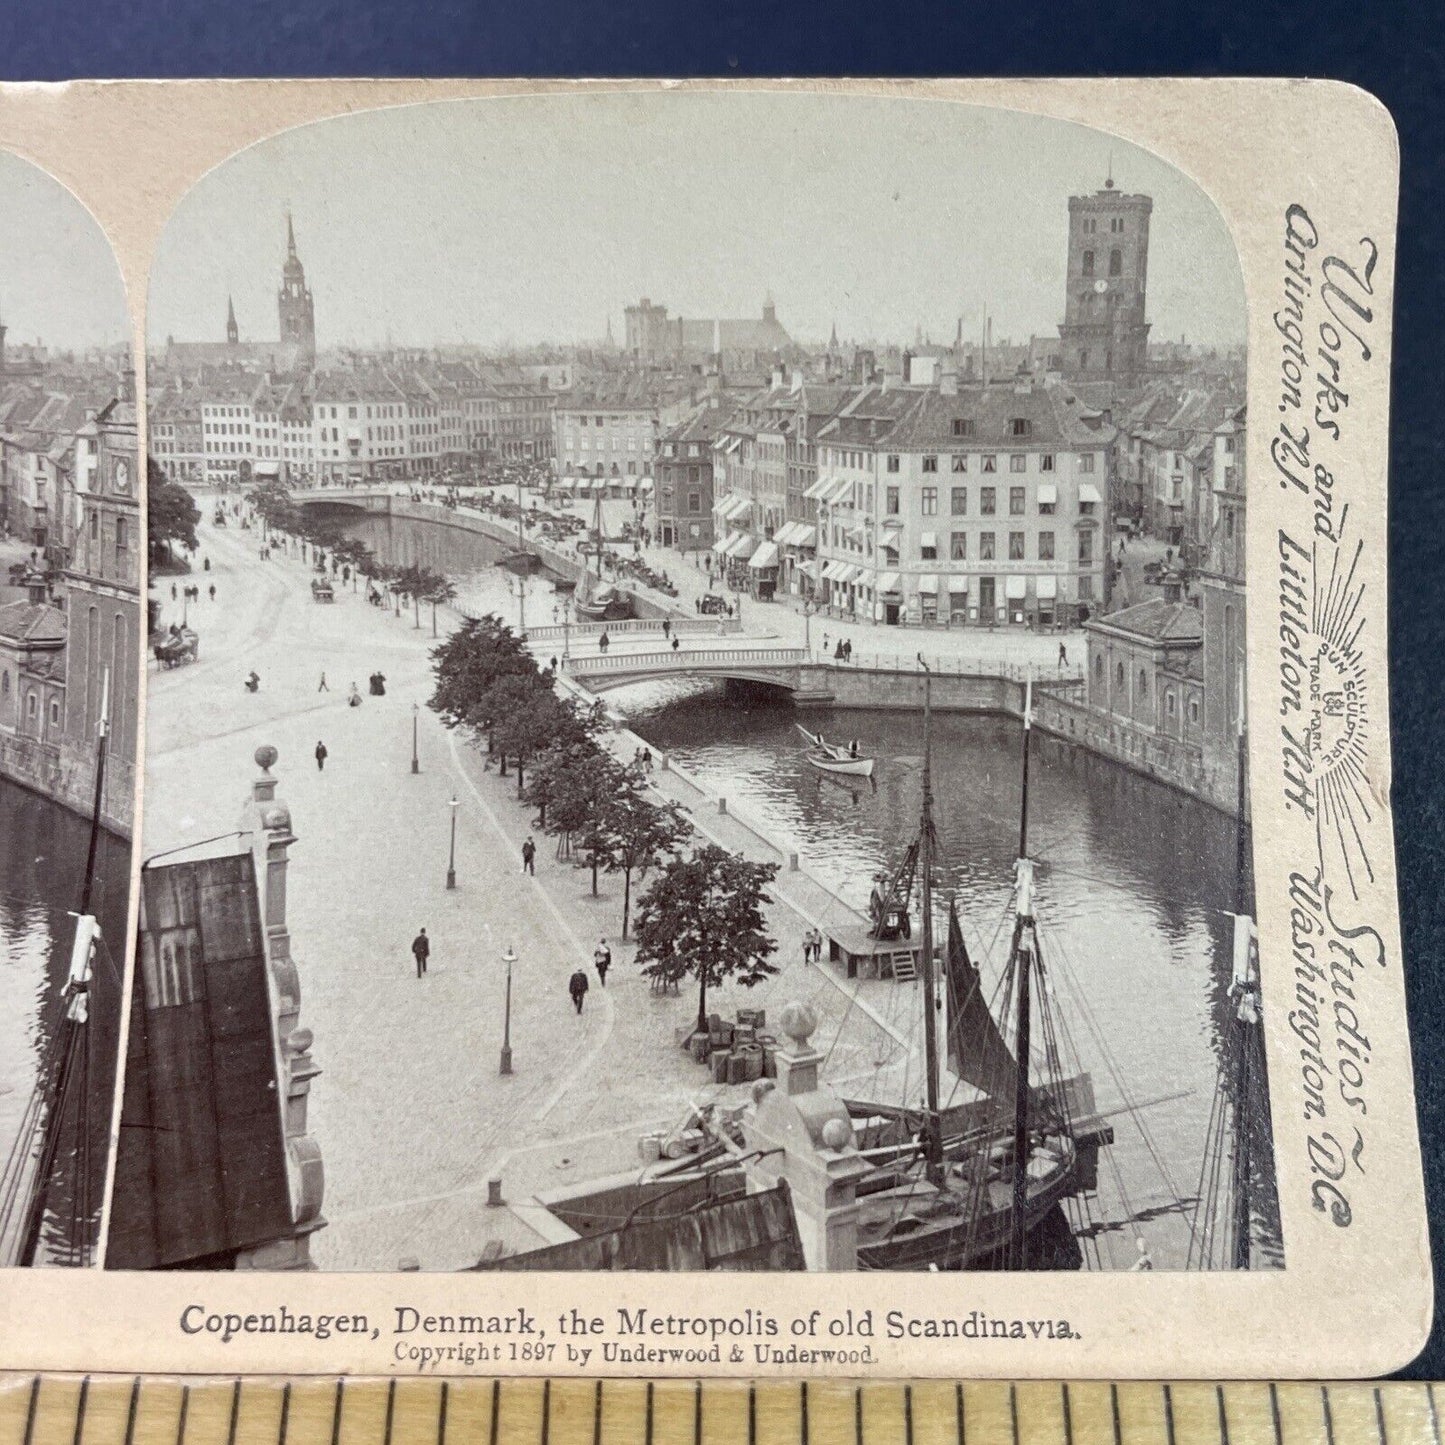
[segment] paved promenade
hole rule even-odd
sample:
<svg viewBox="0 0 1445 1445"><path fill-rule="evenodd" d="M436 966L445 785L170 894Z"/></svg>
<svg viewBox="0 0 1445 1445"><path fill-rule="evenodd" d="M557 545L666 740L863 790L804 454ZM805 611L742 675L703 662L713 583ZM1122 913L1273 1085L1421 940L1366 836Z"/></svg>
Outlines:
<svg viewBox="0 0 1445 1445"><path fill-rule="evenodd" d="M263 742L279 748L278 792L291 806L298 842L291 852L290 925L303 988L301 1024L314 1031L321 1074L312 1090L311 1124L326 1166L325 1228L313 1248L322 1268L386 1269L411 1256L426 1269L465 1266L494 1238L517 1248L540 1242L515 1215L486 1208L487 1180L500 1175L508 1198L636 1165L638 1133L677 1122L692 1101L746 1098L745 1086L717 1087L673 1043L696 1011L696 994L655 997L620 941L621 879L604 878L594 901L588 870L556 861L552 840L538 834L537 877L523 877L518 853L531 821L513 786L428 711L430 632L339 587L334 605L313 603L300 559L258 560L256 532L203 525L195 568L204 599L188 611L202 642L196 665L150 675L144 854L223 834L232 827L256 770L251 753ZM795 997L818 1007L829 1075L851 1092L898 1101L918 1088L905 1045L921 1008L916 985L848 984L830 971L801 965L801 930L830 905L806 875L781 873L771 920L784 972L758 990L716 990L711 1005L728 1012L741 1004L776 1010ZM767 846L680 778L663 780L711 836L752 853ZM511 1019L516 1074L498 1077L505 973L499 957L509 944L517 951ZM348 709L345 694L379 668L387 676L387 695ZM407 946L422 925L434 940L429 976L418 981ZM593 975L584 1015L574 1014L565 981L580 963ZM592 948L606 935L615 963L605 992L590 969ZM457 797L457 891L444 890L452 798ZM410 774L413 704L418 722L420 774ZM158 587L169 620L180 617L165 580ZM312 758L318 739L329 749L324 773ZM262 679L256 695L241 686L252 667Z"/></svg>

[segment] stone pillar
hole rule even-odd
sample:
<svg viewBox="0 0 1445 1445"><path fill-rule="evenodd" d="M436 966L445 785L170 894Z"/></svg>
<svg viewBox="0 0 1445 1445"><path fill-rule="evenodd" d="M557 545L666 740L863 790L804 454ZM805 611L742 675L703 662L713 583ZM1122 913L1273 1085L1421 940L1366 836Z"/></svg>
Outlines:
<svg viewBox="0 0 1445 1445"><path fill-rule="evenodd" d="M755 1088L756 1108L744 1128L746 1150L763 1154L749 1170L749 1186L757 1192L787 1182L808 1270L840 1271L857 1268L857 1184L872 1168L856 1151L851 1121L843 1101L818 1080L823 1056L809 1044L818 1016L809 1005L794 1002L784 1007L780 1020L790 1043L776 1052L777 1082L763 1081Z"/></svg>
<svg viewBox="0 0 1445 1445"><path fill-rule="evenodd" d="M237 1260L237 1268L310 1269L308 1234L319 1225L325 1173L317 1143L307 1133L308 1098L312 1079L321 1073L311 1054L312 1031L298 1027L301 1001L299 974L291 954L286 891L289 848L295 841L289 807L276 796L276 781L270 770L279 756L275 747L264 745L253 754L262 774L253 781L250 799L243 811L240 827L251 836L268 967L274 989L280 1094L295 1237L262 1247Z"/></svg>

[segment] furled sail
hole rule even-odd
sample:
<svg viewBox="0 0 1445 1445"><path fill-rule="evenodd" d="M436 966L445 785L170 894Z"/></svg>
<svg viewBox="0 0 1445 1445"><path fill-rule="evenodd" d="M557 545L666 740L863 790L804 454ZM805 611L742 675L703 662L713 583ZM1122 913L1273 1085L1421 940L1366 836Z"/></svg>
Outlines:
<svg viewBox="0 0 1445 1445"><path fill-rule="evenodd" d="M1008 1097L1015 1086L1018 1066L984 999L981 976L969 957L954 904L950 902L946 960L947 1052L950 1069L990 1098Z"/></svg>

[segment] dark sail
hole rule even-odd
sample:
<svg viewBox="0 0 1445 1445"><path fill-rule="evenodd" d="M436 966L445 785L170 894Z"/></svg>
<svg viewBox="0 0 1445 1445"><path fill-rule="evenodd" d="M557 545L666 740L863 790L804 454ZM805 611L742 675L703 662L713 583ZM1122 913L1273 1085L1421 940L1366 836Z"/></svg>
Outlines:
<svg viewBox="0 0 1445 1445"><path fill-rule="evenodd" d="M947 1013L947 1055L950 1069L990 1098L1006 1097L1016 1084L1017 1065L983 997L981 976L968 955L954 904L950 902L946 961Z"/></svg>

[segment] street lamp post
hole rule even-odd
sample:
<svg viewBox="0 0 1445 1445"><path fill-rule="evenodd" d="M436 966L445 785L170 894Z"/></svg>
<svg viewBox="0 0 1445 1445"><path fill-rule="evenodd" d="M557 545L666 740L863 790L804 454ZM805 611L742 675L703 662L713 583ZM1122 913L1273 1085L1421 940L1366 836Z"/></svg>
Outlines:
<svg viewBox="0 0 1445 1445"><path fill-rule="evenodd" d="M411 771L414 775L419 773L418 746L418 727L419 705L414 702L412 706L413 724Z"/></svg>
<svg viewBox="0 0 1445 1445"><path fill-rule="evenodd" d="M456 886L455 855L456 821L459 801L454 794L450 801L451 815L449 861L446 879L446 890L455 890Z"/></svg>
<svg viewBox="0 0 1445 1445"><path fill-rule="evenodd" d="M512 988L512 974L513 966L517 961L517 955L509 942L503 955L503 961L506 966L506 981L504 1015L504 1036L500 1056L499 1073L504 1076L512 1074L512 1052L510 1044L510 1008Z"/></svg>
<svg viewBox="0 0 1445 1445"><path fill-rule="evenodd" d="M811 619L814 609L811 599L805 597L803 604L803 613L805 621L805 650L811 659Z"/></svg>

